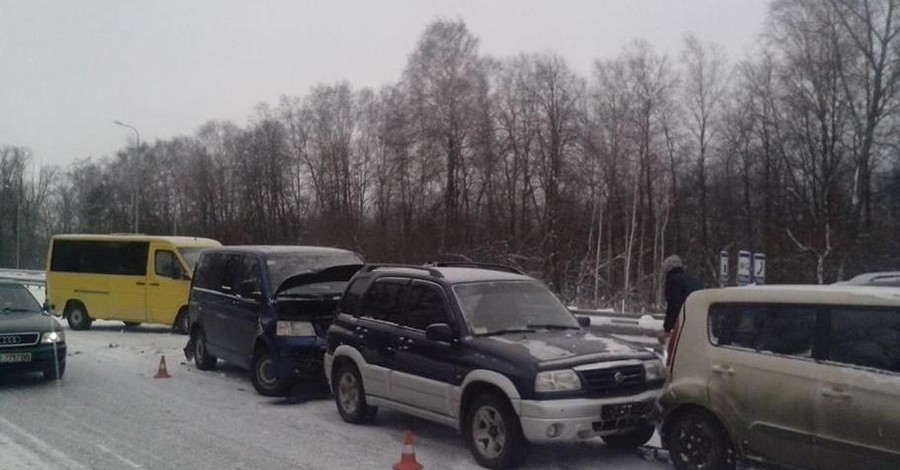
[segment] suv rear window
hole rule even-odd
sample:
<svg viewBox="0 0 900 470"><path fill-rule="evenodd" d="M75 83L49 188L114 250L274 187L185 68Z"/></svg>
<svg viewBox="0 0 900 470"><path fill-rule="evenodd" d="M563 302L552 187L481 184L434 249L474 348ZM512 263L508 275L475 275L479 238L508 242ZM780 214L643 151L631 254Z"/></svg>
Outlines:
<svg viewBox="0 0 900 470"><path fill-rule="evenodd" d="M812 353L817 311L814 307L801 305L774 305L747 303L738 304L716 304L710 307L709 317L709 337L712 344L719 346L728 346L802 357L812 357Z"/></svg>

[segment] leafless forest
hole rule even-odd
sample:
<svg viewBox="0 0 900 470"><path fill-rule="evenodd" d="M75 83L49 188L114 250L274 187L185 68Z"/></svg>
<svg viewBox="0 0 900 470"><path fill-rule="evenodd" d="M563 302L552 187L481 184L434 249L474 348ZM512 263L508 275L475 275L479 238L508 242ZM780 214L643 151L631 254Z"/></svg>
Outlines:
<svg viewBox="0 0 900 470"><path fill-rule="evenodd" d="M496 59L480 52L478 36L461 21L440 20L426 26L398 81L376 90L355 88L348 82L318 85L303 96L283 96L277 104L259 104L244 126L212 119L193 135L149 142L132 140L113 156L81 160L67 167L37 167L26 143L8 143L0 148L0 267L41 268L50 234L64 232L133 232L135 195L139 209L137 229L142 233L208 236L230 244L320 244L356 249L370 261L417 262L449 258L514 264L545 281L566 298L585 306L652 308L659 304L659 263L665 255L676 253L712 287L720 250L749 250L768 254L768 282L832 282L864 271L900 268L897 237L900 232L900 89L900 0L776 0L760 33L760 49L749 57L728 58L717 45L686 36L677 56L665 56L638 38L614 57L598 59L587 77L579 74L559 55L534 53Z"/></svg>

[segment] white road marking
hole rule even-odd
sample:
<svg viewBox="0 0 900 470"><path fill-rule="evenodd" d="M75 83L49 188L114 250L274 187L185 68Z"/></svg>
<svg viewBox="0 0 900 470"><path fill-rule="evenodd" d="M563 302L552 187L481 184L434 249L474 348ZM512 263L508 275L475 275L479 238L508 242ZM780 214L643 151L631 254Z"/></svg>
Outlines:
<svg viewBox="0 0 900 470"><path fill-rule="evenodd" d="M29 443L33 447L31 449L15 442L15 437L5 439L11 446L15 446L21 457L26 457L30 460L35 457L41 464L41 468L46 468L48 457L58 463L54 468L61 468L77 470L89 470L89 469L70 457L39 438L0 416L0 426L4 427L16 434Z"/></svg>
<svg viewBox="0 0 900 470"><path fill-rule="evenodd" d="M98 444L97 443L97 447L101 450L113 456L117 459L136 469L141 468L141 465L138 464L114 452L108 448L102 445Z"/></svg>

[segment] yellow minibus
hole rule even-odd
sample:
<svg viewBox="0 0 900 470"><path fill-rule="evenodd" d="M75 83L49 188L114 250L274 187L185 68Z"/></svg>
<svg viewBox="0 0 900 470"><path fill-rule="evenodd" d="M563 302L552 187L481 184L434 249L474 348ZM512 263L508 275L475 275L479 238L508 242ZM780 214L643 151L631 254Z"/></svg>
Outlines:
<svg viewBox="0 0 900 470"><path fill-rule="evenodd" d="M150 323L172 325L175 330L186 333L190 277L202 249L221 246L220 242L205 238L167 236L66 234L51 237L46 267L46 293L50 310L64 317L73 330L89 329L95 319L123 321L127 327Z"/></svg>

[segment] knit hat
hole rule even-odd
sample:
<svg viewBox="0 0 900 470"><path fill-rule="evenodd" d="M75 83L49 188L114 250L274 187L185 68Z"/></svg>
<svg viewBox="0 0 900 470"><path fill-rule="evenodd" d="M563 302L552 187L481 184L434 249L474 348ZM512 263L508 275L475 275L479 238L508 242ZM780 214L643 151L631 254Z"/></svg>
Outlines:
<svg viewBox="0 0 900 470"><path fill-rule="evenodd" d="M665 259L662 263L661 267L661 271L663 275L667 275L670 271L674 269L683 267L682 261L680 257L676 255L671 255Z"/></svg>

